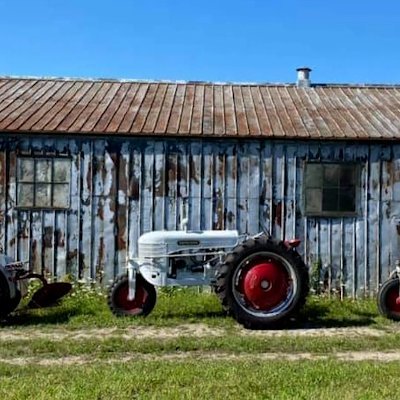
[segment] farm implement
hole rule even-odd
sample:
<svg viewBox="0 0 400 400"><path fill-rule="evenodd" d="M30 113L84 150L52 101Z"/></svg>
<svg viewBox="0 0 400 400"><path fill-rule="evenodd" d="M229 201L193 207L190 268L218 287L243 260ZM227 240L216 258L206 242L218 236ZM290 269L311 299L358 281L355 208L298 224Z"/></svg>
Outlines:
<svg viewBox="0 0 400 400"><path fill-rule="evenodd" d="M43 275L30 272L25 268L23 262L15 261L11 258L3 254L0 254L0 318L4 318L17 308L22 298L28 294L28 282L32 279L37 279L41 281L42 285L33 295L28 305L28 308L37 308L53 306L64 296L70 292L72 285L64 282L48 283Z"/></svg>

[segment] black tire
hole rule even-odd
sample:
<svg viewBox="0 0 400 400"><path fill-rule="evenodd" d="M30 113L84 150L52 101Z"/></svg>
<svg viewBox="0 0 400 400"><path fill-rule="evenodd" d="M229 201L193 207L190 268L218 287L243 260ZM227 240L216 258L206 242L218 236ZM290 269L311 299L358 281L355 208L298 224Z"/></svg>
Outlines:
<svg viewBox="0 0 400 400"><path fill-rule="evenodd" d="M275 328L290 320L304 304L309 291L309 281L308 270L296 250L289 248L282 242L275 241L265 235L249 239L239 245L228 255L218 269L216 279L216 292L223 306L236 320L247 328L256 329Z"/></svg>
<svg viewBox="0 0 400 400"><path fill-rule="evenodd" d="M117 316L146 316L152 311L156 303L156 292L155 287L144 279L141 275L137 274L136 277L136 296L134 300L130 301L127 299L128 295L129 285L128 276L124 275L117 277L110 289L108 296L108 305L112 312Z"/></svg>
<svg viewBox="0 0 400 400"><path fill-rule="evenodd" d="M19 290L17 290L15 297L11 299L8 285L5 277L0 273L0 318L3 318L9 315L13 311L17 308L18 304L20 303L21 297Z"/></svg>
<svg viewBox="0 0 400 400"><path fill-rule="evenodd" d="M377 298L378 308L380 313L384 316L388 318L396 321L400 321L400 300L398 305L396 300L399 298L399 278L396 277L385 281L379 290Z"/></svg>

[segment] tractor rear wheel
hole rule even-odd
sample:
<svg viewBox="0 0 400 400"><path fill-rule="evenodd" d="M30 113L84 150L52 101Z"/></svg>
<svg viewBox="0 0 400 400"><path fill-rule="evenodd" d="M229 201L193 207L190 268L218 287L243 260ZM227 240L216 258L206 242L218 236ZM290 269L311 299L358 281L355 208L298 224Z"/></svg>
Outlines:
<svg viewBox="0 0 400 400"><path fill-rule="evenodd" d="M110 289L108 296L108 305L113 313L118 316L147 316L153 309L156 302L156 292L155 287L144 279L141 275L137 274L136 277L136 291L134 300L128 300L129 286L128 276L124 275L117 277Z"/></svg>
<svg viewBox="0 0 400 400"><path fill-rule="evenodd" d="M266 236L261 236L247 240L235 248L225 259L223 263L219 266L216 278L216 292L220 299L223 306L236 320L247 328L261 329L276 327L285 322L295 315L304 304L309 291L309 280L307 268L296 250L286 246L283 242L277 242Z"/></svg>
<svg viewBox="0 0 400 400"><path fill-rule="evenodd" d="M398 277L396 277L385 281L379 290L377 299L379 312L383 315L388 318L396 321L400 321L400 305L399 282L400 282Z"/></svg>

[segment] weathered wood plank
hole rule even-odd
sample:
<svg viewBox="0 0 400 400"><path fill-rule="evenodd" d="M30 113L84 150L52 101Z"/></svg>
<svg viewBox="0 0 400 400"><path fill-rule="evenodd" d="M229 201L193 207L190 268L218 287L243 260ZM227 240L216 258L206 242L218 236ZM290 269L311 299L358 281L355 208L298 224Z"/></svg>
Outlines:
<svg viewBox="0 0 400 400"><path fill-rule="evenodd" d="M249 233L248 219L249 215L248 203L249 197L250 165L248 153L248 146L244 143L239 143L237 148L238 154L238 181L237 185L238 191L237 190L238 200L238 209L237 214L238 230L243 233Z"/></svg>
<svg viewBox="0 0 400 400"><path fill-rule="evenodd" d="M260 168L260 142L248 143L249 172L248 195L248 232L251 234L256 234L263 230L260 226L260 216L259 212L260 200L261 175Z"/></svg>
<svg viewBox="0 0 400 400"><path fill-rule="evenodd" d="M116 244L116 259L114 275L118 275L123 272L127 265L129 246L129 236L130 222L129 215L130 211L129 192L129 188L131 153L130 142L126 142L121 145L121 150L119 158L117 177L118 175L117 186L118 188L116 210L116 233L117 237Z"/></svg>
<svg viewBox="0 0 400 400"><path fill-rule="evenodd" d="M54 253L55 242L54 238L55 234L55 211L43 211L42 218L42 253L43 263L42 268L45 272L47 277L48 276L52 277L56 276L55 254Z"/></svg>
<svg viewBox="0 0 400 400"><path fill-rule="evenodd" d="M177 179L178 183L177 187L178 193L177 192L178 221L180 227L183 218L188 218L190 214L189 205L189 198L188 198L190 189L189 188L189 165L188 154L187 150L186 143L178 142L176 147L178 154L178 174Z"/></svg>
<svg viewBox="0 0 400 400"><path fill-rule="evenodd" d="M212 205L213 199L214 173L214 157L215 147L210 143L205 143L203 146L203 170L202 193L203 200L202 211L201 217L202 215L201 229L207 230L212 229L213 218Z"/></svg>
<svg viewBox="0 0 400 400"><path fill-rule="evenodd" d="M153 229L154 223L153 202L154 186L154 142L147 142L144 151L144 157L142 167L142 182L141 207L140 217L141 225L141 231L142 233L154 230Z"/></svg>
<svg viewBox="0 0 400 400"><path fill-rule="evenodd" d="M228 146L226 153L226 159L225 163L226 167L225 177L226 181L226 229L237 229L237 222L238 208L237 202L238 198L237 187L238 178L237 155L237 142Z"/></svg>
<svg viewBox="0 0 400 400"><path fill-rule="evenodd" d="M128 256L132 258L138 256L138 249L137 244L139 237L142 232L141 227L142 227L141 220L142 188L143 155L142 148L132 143L130 152L131 156L130 168L129 197L129 247Z"/></svg>
<svg viewBox="0 0 400 400"><path fill-rule="evenodd" d="M68 243L68 261L73 264L69 268L81 268L83 279L91 279L94 270L93 259L93 246L92 241L94 240L93 229L93 206L94 184L94 163L96 162L93 152L93 142L83 142L81 150L81 156L74 159L72 166L71 196L72 214L70 211L68 217L69 224L80 226L81 234L81 239L72 233L73 235ZM75 265L80 260L81 265ZM76 244L77 238L80 243Z"/></svg>
<svg viewBox="0 0 400 400"><path fill-rule="evenodd" d="M224 151L219 151L218 154L215 154L215 170L213 194L213 229L219 230L223 230L225 227L225 190L226 168L226 155Z"/></svg>
<svg viewBox="0 0 400 400"><path fill-rule="evenodd" d="M161 230L165 229L166 223L165 197L166 195L166 153L165 146L164 142L155 142L154 152L155 150L154 169L154 230Z"/></svg>

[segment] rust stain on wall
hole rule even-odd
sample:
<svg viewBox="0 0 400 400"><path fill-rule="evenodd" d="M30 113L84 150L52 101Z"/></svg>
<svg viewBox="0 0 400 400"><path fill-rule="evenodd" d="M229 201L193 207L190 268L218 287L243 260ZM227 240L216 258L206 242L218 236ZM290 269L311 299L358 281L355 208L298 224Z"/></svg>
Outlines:
<svg viewBox="0 0 400 400"><path fill-rule="evenodd" d="M200 177L197 176L196 163L192 155L190 155L190 179L194 181L197 184L201 183L200 182Z"/></svg>
<svg viewBox="0 0 400 400"><path fill-rule="evenodd" d="M64 232L60 229L56 229L54 233L55 237L55 242L57 247L65 247L65 237Z"/></svg>
<svg viewBox="0 0 400 400"><path fill-rule="evenodd" d="M43 237L43 241L44 247L48 248L52 248L53 246L53 227L45 227L44 230Z"/></svg>
<svg viewBox="0 0 400 400"><path fill-rule="evenodd" d="M124 204L120 204L118 208L118 221L117 242L117 250L124 250L127 248L126 237L127 228L126 213L126 207Z"/></svg>
<svg viewBox="0 0 400 400"><path fill-rule="evenodd" d="M132 200L139 200L140 196L140 181L134 176L132 176L130 180L130 193L129 193Z"/></svg>
<svg viewBox="0 0 400 400"><path fill-rule="evenodd" d="M96 267L96 276L97 280L101 283L103 279L104 273L105 250L104 240L103 236L102 238L101 236L98 248L98 259Z"/></svg>
<svg viewBox="0 0 400 400"><path fill-rule="evenodd" d="M282 204L283 203L279 201L278 203L274 204L273 213L272 212L272 217L275 222L275 224L279 226L280 228L282 225L282 208L285 206Z"/></svg>
<svg viewBox="0 0 400 400"><path fill-rule="evenodd" d="M34 238L31 243L31 256L30 265L33 270L38 263L39 262L38 257L37 250L38 252L38 245L36 240Z"/></svg>

